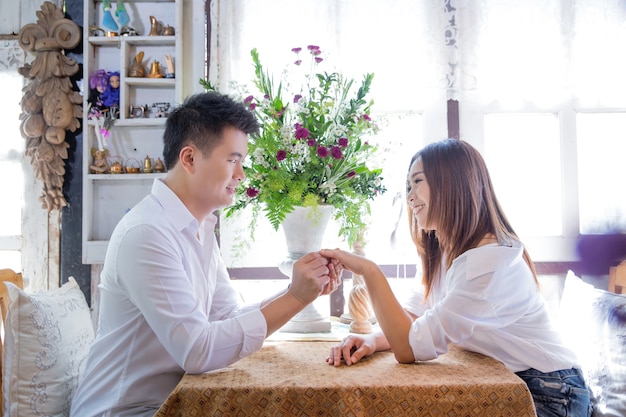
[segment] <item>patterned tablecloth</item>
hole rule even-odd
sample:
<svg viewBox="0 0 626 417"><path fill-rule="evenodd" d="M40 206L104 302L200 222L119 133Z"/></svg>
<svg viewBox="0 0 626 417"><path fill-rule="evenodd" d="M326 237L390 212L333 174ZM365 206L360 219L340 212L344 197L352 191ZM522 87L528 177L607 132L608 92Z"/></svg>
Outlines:
<svg viewBox="0 0 626 417"><path fill-rule="evenodd" d="M433 361L406 365L397 363L391 352L379 352L351 366L332 367L323 360L335 342L309 341L277 341L266 343L260 351L226 368L199 375L185 375L154 417L221 416L254 417L273 416L454 416L509 416L514 417L535 416L531 395L523 381L499 362L485 356L453 347L450 352Z"/></svg>

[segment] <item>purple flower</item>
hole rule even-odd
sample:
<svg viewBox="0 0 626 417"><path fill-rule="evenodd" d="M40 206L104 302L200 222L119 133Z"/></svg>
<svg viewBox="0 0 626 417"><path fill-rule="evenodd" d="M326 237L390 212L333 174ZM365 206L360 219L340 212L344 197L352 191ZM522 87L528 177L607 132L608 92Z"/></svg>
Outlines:
<svg viewBox="0 0 626 417"><path fill-rule="evenodd" d="M342 152L340 147L338 146L332 146L330 151L333 158L336 159L341 159L342 157Z"/></svg>
<svg viewBox="0 0 626 417"><path fill-rule="evenodd" d="M298 60L294 61L294 64L298 66L302 63L302 60Z"/></svg>
<svg viewBox="0 0 626 417"><path fill-rule="evenodd" d="M248 96L244 99L244 103L247 104L251 103L254 98L253 95L250 95Z"/></svg>
<svg viewBox="0 0 626 417"><path fill-rule="evenodd" d="M312 138L307 141L307 145L310 147L312 147L316 145L316 142L314 138Z"/></svg>
<svg viewBox="0 0 626 417"><path fill-rule="evenodd" d="M351 171L346 174L346 178L351 178L355 176L356 174L355 170Z"/></svg>
<svg viewBox="0 0 626 417"><path fill-rule="evenodd" d="M300 125L301 126L296 126L295 135L296 139L300 140L301 139L306 139L308 138L310 134L309 130L305 128Z"/></svg>
<svg viewBox="0 0 626 417"><path fill-rule="evenodd" d="M302 100L302 95L298 94L297 93L294 97L293 101L294 103L298 103L301 98Z"/></svg>
<svg viewBox="0 0 626 417"><path fill-rule="evenodd" d="M321 63L323 60L323 58L319 57L315 57L315 62L317 63Z"/></svg>
<svg viewBox="0 0 626 417"><path fill-rule="evenodd" d="M371 121L371 119L369 115L368 114L364 114L361 116L361 120L370 121Z"/></svg>
<svg viewBox="0 0 626 417"><path fill-rule="evenodd" d="M307 48L313 56L321 54L321 52L319 46L315 45L308 45Z"/></svg>
<svg viewBox="0 0 626 417"><path fill-rule="evenodd" d="M284 150L279 150L276 155L276 157L277 161L281 161L285 159L287 155L286 151Z"/></svg>
<svg viewBox="0 0 626 417"><path fill-rule="evenodd" d="M344 137L342 137L338 139L338 145L342 147L342 148L346 148L348 145L348 138Z"/></svg>
<svg viewBox="0 0 626 417"><path fill-rule="evenodd" d="M303 49L300 47L295 47L291 49L291 51L297 54L298 53Z"/></svg>
<svg viewBox="0 0 626 417"><path fill-rule="evenodd" d="M256 197L259 193L259 190L255 188L251 187L249 187L248 189L247 187L246 193L248 197L252 198Z"/></svg>
<svg viewBox="0 0 626 417"><path fill-rule="evenodd" d="M251 110L255 110L256 106L256 104L255 103L251 103L249 106L250 111Z"/></svg>
<svg viewBox="0 0 626 417"><path fill-rule="evenodd" d="M327 148L323 146L319 146L317 150L318 157L319 156L323 158L327 157L329 154L328 148Z"/></svg>

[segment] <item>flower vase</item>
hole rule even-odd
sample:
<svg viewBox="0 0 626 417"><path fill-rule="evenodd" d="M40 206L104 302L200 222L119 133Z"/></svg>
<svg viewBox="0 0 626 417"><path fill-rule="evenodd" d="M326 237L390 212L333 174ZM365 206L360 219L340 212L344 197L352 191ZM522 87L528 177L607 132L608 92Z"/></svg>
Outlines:
<svg viewBox="0 0 626 417"><path fill-rule="evenodd" d="M297 207L287 215L281 226L285 235L288 253L287 257L279 266L280 271L291 279L294 262L306 254L320 250L326 228L334 210L333 206L325 205L313 207ZM281 332L306 333L330 332L331 326L329 318L322 316L312 302L280 329Z"/></svg>

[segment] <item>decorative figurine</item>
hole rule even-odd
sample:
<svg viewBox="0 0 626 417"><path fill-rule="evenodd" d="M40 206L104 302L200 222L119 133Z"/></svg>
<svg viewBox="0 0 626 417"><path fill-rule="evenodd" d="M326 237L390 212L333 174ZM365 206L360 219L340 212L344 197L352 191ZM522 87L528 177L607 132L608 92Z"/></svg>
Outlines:
<svg viewBox="0 0 626 417"><path fill-rule="evenodd" d="M99 32L102 32L102 36L104 36L106 35L106 31L104 29L94 25L90 25L89 28L90 32L90 36L99 36Z"/></svg>
<svg viewBox="0 0 626 417"><path fill-rule="evenodd" d="M128 25L130 22L130 18L125 8L124 1L122 0L117 0L117 7L115 13L115 14L118 19L119 25L123 27Z"/></svg>
<svg viewBox="0 0 626 417"><path fill-rule="evenodd" d="M103 8L103 19L102 24L104 28L111 32L117 33L115 35L111 35L116 37L119 27L117 23L113 17L111 11L111 0L103 0L102 6ZM106 36L112 36L108 35Z"/></svg>
<svg viewBox="0 0 626 417"><path fill-rule="evenodd" d="M163 78L163 76L161 73L160 66L160 62L158 61L152 61L150 71L147 77L150 78Z"/></svg>
<svg viewBox="0 0 626 417"><path fill-rule="evenodd" d="M163 28L162 35L165 36L171 36L175 35L175 31L173 27L169 25L167 25Z"/></svg>
<svg viewBox="0 0 626 417"><path fill-rule="evenodd" d="M165 172L165 168L164 163L161 158L157 158L154 165L154 172L160 173Z"/></svg>
<svg viewBox="0 0 626 417"><path fill-rule="evenodd" d="M130 104L129 107L129 118L142 118L146 117L146 113L149 111L148 105L144 105L142 106Z"/></svg>
<svg viewBox="0 0 626 417"><path fill-rule="evenodd" d="M129 26L125 26L121 28L121 36L138 36L139 34L136 30L135 28Z"/></svg>
<svg viewBox="0 0 626 417"><path fill-rule="evenodd" d="M152 166L152 162L149 156L147 155L144 160L143 167L143 172L146 173L152 173L153 171Z"/></svg>
<svg viewBox="0 0 626 417"><path fill-rule="evenodd" d="M168 115L167 111L169 110L170 104L171 103L163 102L153 103L152 107L158 109L155 113L154 117L156 118L160 118L167 117Z"/></svg>
<svg viewBox="0 0 626 417"><path fill-rule="evenodd" d="M105 36L118 36L118 33L120 26L123 28L127 26L130 22L130 18L126 10L123 0L117 0L117 7L115 11L116 21L111 12L112 7L111 4L111 0L103 0L103 20L102 24L108 31Z"/></svg>
<svg viewBox="0 0 626 417"><path fill-rule="evenodd" d="M175 68L173 58L171 55L165 55L166 67L166 72L165 77L168 78L175 78Z"/></svg>
<svg viewBox="0 0 626 417"><path fill-rule="evenodd" d="M105 106L111 108L119 108L120 71L114 71L108 73L109 78L108 84L106 90L102 93L101 97ZM112 117L116 117L112 113Z"/></svg>
<svg viewBox="0 0 626 417"><path fill-rule="evenodd" d="M129 158L129 159L125 161L125 172L129 174L139 174L140 172L140 165L138 160L134 158Z"/></svg>
<svg viewBox="0 0 626 417"><path fill-rule="evenodd" d="M96 70L89 77L89 95L88 99L89 107L88 118L90 119L100 117L109 108L104 103L103 96L109 85L109 73L103 69Z"/></svg>
<svg viewBox="0 0 626 417"><path fill-rule="evenodd" d="M144 52L140 51L135 57L133 62L130 67L129 72L129 77L146 77L146 71L143 65Z"/></svg>
<svg viewBox="0 0 626 417"><path fill-rule="evenodd" d="M104 149L92 148L91 153L93 160L92 164L90 166L90 173L95 174L102 174L107 173L108 169L109 169L107 161L108 154L108 150Z"/></svg>
<svg viewBox="0 0 626 417"><path fill-rule="evenodd" d="M110 167L110 173L113 174L122 174L123 172L123 167L121 163L122 162L117 161L115 162L113 162Z"/></svg>
<svg viewBox="0 0 626 417"><path fill-rule="evenodd" d="M149 36L158 36L160 33L161 26L157 20L155 16L150 16L150 20L151 28L149 34Z"/></svg>

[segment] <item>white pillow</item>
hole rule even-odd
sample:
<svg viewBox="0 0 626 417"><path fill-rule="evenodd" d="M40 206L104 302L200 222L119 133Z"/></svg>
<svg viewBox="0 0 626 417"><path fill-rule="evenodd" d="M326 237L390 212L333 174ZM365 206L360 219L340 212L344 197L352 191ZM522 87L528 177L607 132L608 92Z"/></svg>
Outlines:
<svg viewBox="0 0 626 417"><path fill-rule="evenodd" d="M560 306L560 315L561 333L565 342L577 353L582 368L593 395L594 417L626 417L626 296L616 294L594 288L591 284L586 283L570 271L566 278Z"/></svg>
<svg viewBox="0 0 626 417"><path fill-rule="evenodd" d="M70 277L68 282L60 288L40 293L27 293L11 283L7 284L10 303L5 328L5 341L3 351L3 391L4 415L12 417L47 416L69 416L71 402L86 355L94 338L94 332L89 309L84 296L74 278Z"/></svg>

